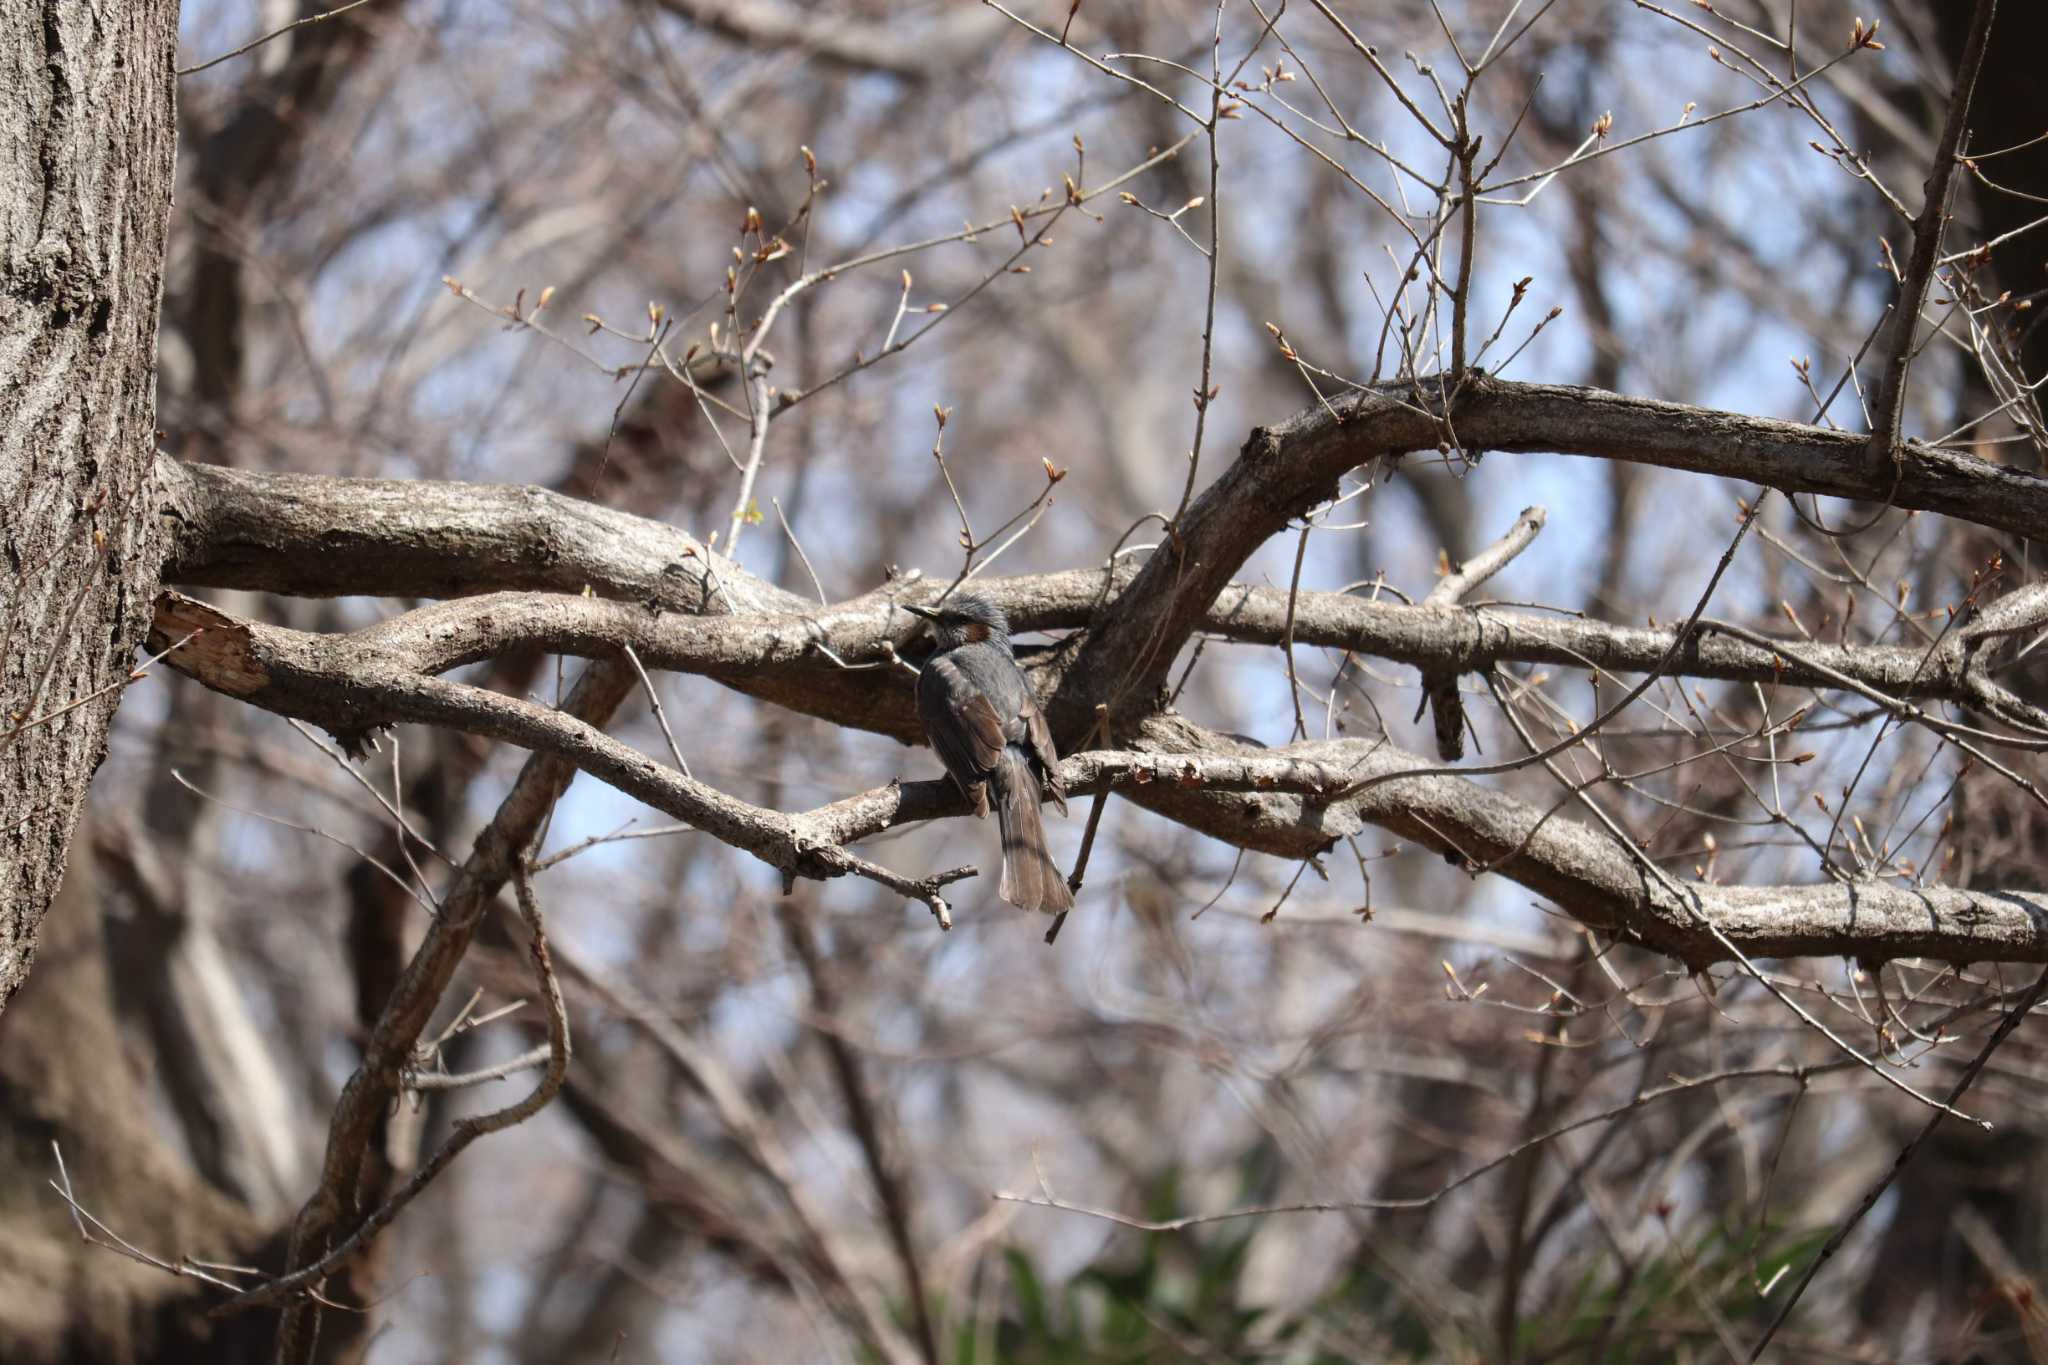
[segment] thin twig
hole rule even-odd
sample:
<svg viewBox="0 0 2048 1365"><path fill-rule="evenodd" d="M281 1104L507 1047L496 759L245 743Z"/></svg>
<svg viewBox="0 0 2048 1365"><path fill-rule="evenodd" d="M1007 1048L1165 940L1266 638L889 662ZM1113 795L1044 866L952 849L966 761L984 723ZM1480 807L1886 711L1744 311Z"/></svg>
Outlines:
<svg viewBox="0 0 2048 1365"><path fill-rule="evenodd" d="M1895 1181L1919 1148L1937 1129L1988 1062L1992 1054L2021 1023L2048 990L2048 971L2044 971L2001 1021L1951 1089L1946 1104L1936 1107L1919 1132L1902 1148L1891 1167L1873 1184L1850 1217L1827 1239L1748 1357L1752 1363L1762 1358L1771 1341L1790 1316L1816 1275Z"/></svg>
<svg viewBox="0 0 2048 1365"><path fill-rule="evenodd" d="M507 1078L515 1073L546 1065L552 1060L553 1052L550 1044L540 1044L514 1057L492 1066L465 1073L423 1072L409 1075L402 1081L405 1089L422 1093L448 1091L469 1088Z"/></svg>
<svg viewBox="0 0 2048 1365"><path fill-rule="evenodd" d="M1906 385L1920 313L1933 277L1972 96L1981 70L1997 0L1979 0L1957 69L1956 80L1933 163L1923 188L1924 200L1915 222L1912 251L1903 276L1893 323L1896 330L1875 401L1871 423L1871 456L1898 463L1903 459L1900 446Z"/></svg>
<svg viewBox="0 0 2048 1365"><path fill-rule="evenodd" d="M691 776L690 770L670 727L658 691L631 645L625 645L622 652L634 670L646 693L661 730L679 770L687 777Z"/></svg>
<svg viewBox="0 0 2048 1365"><path fill-rule="evenodd" d="M147 657L142 663L131 669L127 675L92 692L47 712L19 722L0 735L0 743L10 742L24 731L52 721L109 693L121 690L147 677L149 667L184 645L201 632L203 627L192 632L160 651Z"/></svg>
<svg viewBox="0 0 2048 1365"><path fill-rule="evenodd" d="M1306 740L1307 730L1300 698L1300 685L1294 655L1294 634L1302 571L1309 537L1314 528L1313 523L1305 519L1297 543L1297 548L1290 580L1285 623L1281 645L1294 715L1294 738Z"/></svg>
<svg viewBox="0 0 2048 1365"><path fill-rule="evenodd" d="M1423 606L1450 606L1459 604L1467 594L1497 574L1523 552L1543 529L1547 520L1547 510L1538 504L1523 510L1509 530L1498 540L1445 574L1425 597Z"/></svg>
<svg viewBox="0 0 2048 1365"><path fill-rule="evenodd" d="M329 20L367 4L371 0L351 0L333 10L302 18L263 35L241 46L202 63L177 70L176 75L182 77L201 72L245 54L299 28Z"/></svg>
<svg viewBox="0 0 2048 1365"><path fill-rule="evenodd" d="M821 608L828 606L828 601L820 579L808 556L794 532L777 499L770 498L771 505L788 541L812 582Z"/></svg>
<svg viewBox="0 0 2048 1365"><path fill-rule="evenodd" d="M724 553L728 559L735 559L737 541L743 526L759 519L758 508L754 506L754 487L762 462L771 414L769 404L768 381L765 367L760 367L752 374L745 390L749 399L750 439L739 488L730 520ZM747 364L755 365L750 351Z"/></svg>
<svg viewBox="0 0 2048 1365"><path fill-rule="evenodd" d="M1431 1207L1459 1189L1514 1160L1523 1153L1575 1131L1619 1118L1645 1105L1670 1096L1741 1079L1779 1079L1805 1084L1812 1075L1849 1065L1841 1062L1805 1067L1776 1066L1733 1069L1698 1078L1676 1080L1601 1111L1557 1125L1464 1172L1428 1194L1404 1198L1380 1198L1257 1206L1163 1220L1151 1220L1047 1198L993 1192L994 1200L1051 1208L1093 1217L1143 1232L1174 1232L1201 1225L1278 1214L1377 1211L1412 1211Z"/></svg>
<svg viewBox="0 0 2048 1365"><path fill-rule="evenodd" d="M142 1250L126 1240L85 1209L76 1198L59 1144L53 1139L51 1143L60 1178L49 1182L69 1208L81 1241L110 1250L143 1264L176 1276L193 1278L232 1291L239 1291L241 1286L206 1272L200 1265L206 1264L215 1269L241 1270L235 1267L196 1262L186 1257L172 1262Z"/></svg>

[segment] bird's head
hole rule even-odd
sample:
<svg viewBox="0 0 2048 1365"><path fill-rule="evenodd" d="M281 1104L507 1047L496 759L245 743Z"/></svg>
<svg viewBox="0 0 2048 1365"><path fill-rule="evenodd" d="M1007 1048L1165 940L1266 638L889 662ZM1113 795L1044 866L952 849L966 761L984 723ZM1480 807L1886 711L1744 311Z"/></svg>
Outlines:
<svg viewBox="0 0 2048 1365"><path fill-rule="evenodd" d="M974 593L958 593L929 609L902 603L905 610L929 622L939 650L949 650L966 644L992 640L1008 642L1008 624L1003 612L993 601Z"/></svg>

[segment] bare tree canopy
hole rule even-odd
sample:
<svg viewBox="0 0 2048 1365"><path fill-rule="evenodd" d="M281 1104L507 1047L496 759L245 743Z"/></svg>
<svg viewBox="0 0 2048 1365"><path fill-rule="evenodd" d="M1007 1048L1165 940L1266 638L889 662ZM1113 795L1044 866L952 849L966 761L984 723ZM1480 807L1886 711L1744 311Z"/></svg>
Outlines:
<svg viewBox="0 0 2048 1365"><path fill-rule="evenodd" d="M7 570L0 971L0 1358L26 1360L1324 1360L2039 1359L2048 1264L2035 1011L2048 987L2047 638L2044 291L2048 16L2009 1L1400 0L1396 3L535 3L85 7L9 7L0 474ZM968 589L1002 610L1049 743L1046 832L1075 907L1049 922L999 903L996 823L930 752L915 697L931 611Z"/></svg>

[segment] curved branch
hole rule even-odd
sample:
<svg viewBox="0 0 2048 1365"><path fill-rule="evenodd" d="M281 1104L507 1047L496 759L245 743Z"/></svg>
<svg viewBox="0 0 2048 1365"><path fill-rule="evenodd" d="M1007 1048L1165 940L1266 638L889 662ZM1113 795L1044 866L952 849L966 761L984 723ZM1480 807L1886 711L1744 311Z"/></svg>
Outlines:
<svg viewBox="0 0 2048 1365"><path fill-rule="evenodd" d="M1467 382L1452 413L1415 405L1397 385L1368 388L1251 433L1238 460L1204 492L1106 615L1078 661L1056 705L1067 726L1082 725L1105 703L1130 721L1148 712L1178 650L1251 553L1293 519L1334 496L1341 475L1375 459L1456 444L1472 459L1484 452L1551 452L1627 461L1743 480L1783 490L1888 502L1900 508L1932 510L2024 536L2048 534L2048 478L1948 450L1916 445L1904 448L1901 468L1869 461L1868 438L1801 424L1575 387L1508 382L1488 377Z"/></svg>
<svg viewBox="0 0 2048 1365"><path fill-rule="evenodd" d="M1474 866L1495 867L1586 923L1699 964L1725 955L1714 932L1748 954L2048 960L2041 897L1867 884L1755 889L1655 880L1610 837L1447 773L1371 782L1425 764L1387 745L1351 740L1260 750L1164 713L1158 687L1180 643L1197 630L1271 644L1290 631L1287 595L1229 582L1249 553L1334 490L1341 474L1372 459L1455 442L1467 450L1552 451L1654 464L1809 492L1936 510L2025 535L2048 529L2048 480L1954 452L1912 446L1898 471L1871 464L1863 437L1588 389L1470 380L1450 415L1411 403L1394 388L1364 390L1253 433L1240 458L1187 511L1162 549L1129 573L1080 571L990 585L1023 629L1087 625L1081 644L1054 651L1054 715L1075 736L1108 704L1126 752L1070 758L1072 790L1107 781L1139 804L1239 847L1303 859L1371 823ZM609 658L628 645L653 666L695 672L817 716L915 740L908 689L848 665L892 660L896 584L817 614L674 529L532 489L257 475L159 461L163 509L173 522L168 579L306 594L464 595L511 587L571 594L566 598L495 596L428 607L351 636L323 639L235 621L174 596L159 613L159 646L209 625L171 661L220 689L351 736L402 719L444 724L550 752L795 876L863 875L943 910L936 878L914 883L846 853L843 842L905 821L960 813L957 795L939 783L892 785L801 817L760 810L682 777L562 714L428 675L514 644ZM1671 654L1673 634L1484 608L1397 606L1311 592L1294 601L1292 637L1450 672L1511 660L1644 672ZM2028 597L1935 651L1768 641L1700 631L1672 660L1685 673L1958 700L2028 726L2048 721L1970 667L1983 640L2039 613ZM1162 758L1187 765L1160 781ZM1350 794L1331 798L1336 772Z"/></svg>
<svg viewBox="0 0 2048 1365"><path fill-rule="evenodd" d="M1173 598L1190 626L1253 549L1335 487L1339 475L1378 456L1430 449L1452 434L1468 452L1551 452L1647 464L1806 492L1934 511L2027 537L2048 535L2048 478L1955 451L1909 444L1895 495L1892 470L1867 461L1867 438L1824 428L1584 388L1473 378L1449 421L1383 386L1317 405L1278 425L1255 429L1238 461L1203 494L1177 528L1182 555L1154 555L1155 581L1140 585L1148 601L1182 559L1189 568ZM504 588L548 589L661 602L672 609L715 612L713 570L742 611L801 611L803 601L738 569L688 535L671 527L528 487L255 473L158 459L164 512L174 520L166 581L306 595L456 596Z"/></svg>
<svg viewBox="0 0 2048 1365"><path fill-rule="evenodd" d="M908 685L878 683L876 669L889 664L913 619L895 610L896 597L921 602L926 594L905 584L809 612L703 617L597 597L505 592L433 603L336 639L415 673L433 675L522 649L603 658L629 648L650 668L706 675L745 693L839 724L920 741ZM1993 635L2018 631L1975 626L1951 635L1936 649L1781 640L1708 622L1673 656L1674 627L1632 627L1504 608L1376 602L1339 593L1302 591L1295 597L1294 642L1385 658L1437 674L1479 673L1504 663L1544 664L1625 674L1649 672L1670 656L1670 675L1815 688L1847 688L1903 701L1940 700L1977 708L2012 723L2048 730L2048 713L2021 700L1976 666L1979 646ZM1021 629L1086 628L1106 593L1102 573L1071 571L988 582L984 587ZM1231 583L1203 615L1200 630L1240 643L1278 645L1288 636L1287 592ZM2033 619L2038 612L2005 609L2008 601L2039 596L2024 588L1991 604L1982 620ZM738 572L720 576L743 601L760 597ZM1114 602L1136 572L1126 567L1108 586Z"/></svg>
<svg viewBox="0 0 2048 1365"><path fill-rule="evenodd" d="M1867 884L1754 888L1654 880L1610 836L1449 773L1371 782L1425 764L1386 742L1346 739L1263 749L1167 715L1143 722L1135 751L1082 753L1065 761L1061 776L1075 794L1110 786L1141 806L1238 847L1298 858L1319 855L1338 839L1373 824L1470 866L1500 871L1591 927L1701 966L1724 959L1729 943L1750 956L1844 955L1873 962L1908 956L1954 961L2048 961L2048 895ZM842 845L911 821L966 814L965 800L949 782L893 783L798 816L759 808L691 780L563 712L414 672L406 662L356 636L324 637L236 619L173 593L159 602L157 630L166 641L192 637L166 656L181 672L252 703L359 736L371 727L410 721L449 726L558 756L591 775L796 877L862 876L929 905L946 922L938 890L965 870L916 881L868 863Z"/></svg>
<svg viewBox="0 0 2048 1365"><path fill-rule="evenodd" d="M433 724L508 742L535 752L555 754L600 780L771 865L789 881L799 876L822 880L852 872L929 906L942 927L950 927L949 909L938 891L973 872L965 868L922 879L904 878L834 846L817 844L791 817L738 800L654 761L570 713L476 687L421 675L402 660L344 637L328 637L241 620L173 592L159 598L155 627L176 631L166 642L184 640L165 656L173 667L214 689L274 712L319 724L336 734L347 751L358 754L372 730L402 722Z"/></svg>
<svg viewBox="0 0 2048 1365"><path fill-rule="evenodd" d="M1374 458L1430 448L1453 437L1469 451L1549 451L1658 465L1806 492L1933 510L2026 536L2048 535L2048 479L1957 452L1911 445L1898 472L1869 462L1865 438L1822 428L1586 389L1479 379L1471 380L1451 417L1416 406L1389 388L1364 390L1253 433L1239 459L1188 509L1165 550L1154 553L1101 615L1053 703L1061 734L1076 736L1093 725L1096 705L1115 702L1127 725L1149 714L1172 657L1191 632L1217 625L1219 599L1233 591L1229 580L1258 545L1334 491L1341 474ZM643 601L670 611L798 616L804 601L751 575L675 528L530 488L258 474L158 460L162 504L173 525L166 581L315 595L463 596L508 587ZM1101 575L1082 574L1011 584L1021 627L1084 623L1073 611L1102 597ZM844 690L813 713L856 724ZM1295 639L1352 646L1317 630L1313 603ZM1029 610L1034 592L1061 597L1061 609ZM1919 671L1886 659L1895 687ZM1558 647L1547 662L1578 663ZM879 727L907 738L906 725ZM1402 620L1381 607L1380 622Z"/></svg>
<svg viewBox="0 0 2048 1365"><path fill-rule="evenodd" d="M1679 892L1646 876L1636 859L1604 833L1453 775L1432 775L1387 782L1330 805L1289 793L1191 792L1160 784L1124 793L1139 805L1230 843L1300 858L1317 855L1346 835L1374 825L1465 865L1493 870L1540 894L1580 923L1701 967L1728 958L1708 924L1748 957L1846 956L1869 962L1920 956L1957 963L1992 960L2048 961L2048 893L1910 887L1877 882L1751 888L1674 880ZM1294 744L1276 753L1351 773L1360 780L1428 765L1425 760L1390 745L1359 739ZM1157 752L1229 753L1234 741L1168 716L1145 723L1142 737Z"/></svg>

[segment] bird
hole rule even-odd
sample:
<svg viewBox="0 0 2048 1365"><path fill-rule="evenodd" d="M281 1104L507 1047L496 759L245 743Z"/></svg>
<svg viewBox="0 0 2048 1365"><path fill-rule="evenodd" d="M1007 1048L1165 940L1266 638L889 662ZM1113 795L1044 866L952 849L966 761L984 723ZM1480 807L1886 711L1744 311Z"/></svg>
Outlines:
<svg viewBox="0 0 2048 1365"><path fill-rule="evenodd" d="M916 693L922 729L952 779L982 818L994 804L1004 853L999 897L1018 908L1062 916L1073 908L1073 893L1048 852L1040 805L1046 795L1066 814L1065 794L1057 776L1058 756L1049 728L1014 654L1004 613L991 599L964 591L930 609L904 604L905 610L929 622L938 646L920 670Z"/></svg>

